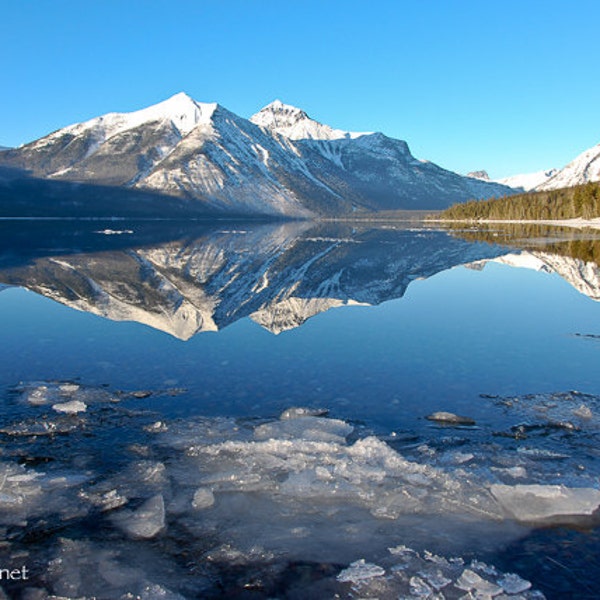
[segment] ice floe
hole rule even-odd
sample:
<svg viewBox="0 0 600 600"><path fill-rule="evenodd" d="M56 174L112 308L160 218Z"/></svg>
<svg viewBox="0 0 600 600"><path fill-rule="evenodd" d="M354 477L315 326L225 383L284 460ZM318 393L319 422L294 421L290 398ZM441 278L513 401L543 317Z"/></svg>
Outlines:
<svg viewBox="0 0 600 600"><path fill-rule="evenodd" d="M516 485L512 486L495 484L490 487L492 493L506 512L511 516L521 521L530 522L559 522L562 517L567 517L593 515L600 505L600 490L592 488L569 488L558 485Z"/></svg>
<svg viewBox="0 0 600 600"><path fill-rule="evenodd" d="M529 581L472 559L478 548L494 548L525 533L522 524L570 523L573 516L594 523L600 498L595 471L587 467L565 476L564 465L573 460L573 443L594 444L598 399L578 394L510 398L493 400L517 419L527 418L522 438L471 428L446 437L430 426L423 437L390 436L388 440L339 418L329 418L325 409L294 407L273 418L239 419L228 417L173 419L144 410L124 411L123 403L142 401L146 394L125 394L72 382L39 382L19 386L13 398L27 418L3 425L0 433L11 438L12 454L0 456L0 528L5 528L11 558L23 549L20 540L43 533L47 542L32 551L45 574L35 583L48 594L69 597L182 599L224 588L234 595L241 589L258 590L259 597L276 597L294 578L292 565L305 564L312 575L302 586L304 597L451 598L542 598ZM540 436L537 427L565 422L567 415L580 429L554 428ZM55 411L55 405L84 403L86 410ZM109 438L102 439L109 414L118 418ZM469 558L450 558L454 548L468 550ZM436 555L425 551L427 540L436 539ZM151 570L139 562L146 551Z"/></svg>

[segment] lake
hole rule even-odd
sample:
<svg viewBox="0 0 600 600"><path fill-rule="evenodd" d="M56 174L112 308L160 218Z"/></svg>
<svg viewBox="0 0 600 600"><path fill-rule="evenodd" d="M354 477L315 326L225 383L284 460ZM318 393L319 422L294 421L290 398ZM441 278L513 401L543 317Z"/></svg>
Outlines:
<svg viewBox="0 0 600 600"><path fill-rule="evenodd" d="M589 231L543 227L435 228L423 222L391 223L228 222L203 223L0 220L0 389L2 404L0 463L0 585L9 597L124 598L458 598L463 597L594 598L600 582L598 525L600 400L600 234Z"/></svg>

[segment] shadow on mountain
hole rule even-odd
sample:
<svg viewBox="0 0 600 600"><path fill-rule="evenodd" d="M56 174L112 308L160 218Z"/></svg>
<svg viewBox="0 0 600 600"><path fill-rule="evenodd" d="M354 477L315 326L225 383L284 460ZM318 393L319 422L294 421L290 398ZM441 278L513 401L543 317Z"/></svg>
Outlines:
<svg viewBox="0 0 600 600"><path fill-rule="evenodd" d="M38 178L31 176L30 172L22 169L0 167L0 217L82 219L189 219L246 218L250 216L240 213L217 211L198 198L175 196L123 187Z"/></svg>

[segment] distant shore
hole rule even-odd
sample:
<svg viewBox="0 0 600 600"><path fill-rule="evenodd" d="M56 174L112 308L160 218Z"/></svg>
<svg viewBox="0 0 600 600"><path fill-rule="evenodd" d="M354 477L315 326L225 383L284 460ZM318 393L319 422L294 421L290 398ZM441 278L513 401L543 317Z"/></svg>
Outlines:
<svg viewBox="0 0 600 600"><path fill-rule="evenodd" d="M481 224L533 224L542 225L561 226L577 228L587 228L600 229L600 217L592 219L584 219L580 218L559 220L534 219L530 220L512 219L456 219L428 218L426 222L433 223L464 223L476 225Z"/></svg>

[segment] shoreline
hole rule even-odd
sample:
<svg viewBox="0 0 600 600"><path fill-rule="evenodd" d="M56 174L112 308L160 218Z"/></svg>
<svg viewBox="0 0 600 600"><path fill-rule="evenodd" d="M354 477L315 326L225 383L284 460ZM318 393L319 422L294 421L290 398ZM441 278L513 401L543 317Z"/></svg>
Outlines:
<svg viewBox="0 0 600 600"><path fill-rule="evenodd" d="M426 219L427 222L434 223L465 223L477 225L480 224L532 224L556 226L561 226L577 228L583 228L600 229L600 217L590 219L584 219L580 218L559 220L539 219L526 220L516 219L444 219L436 218Z"/></svg>

